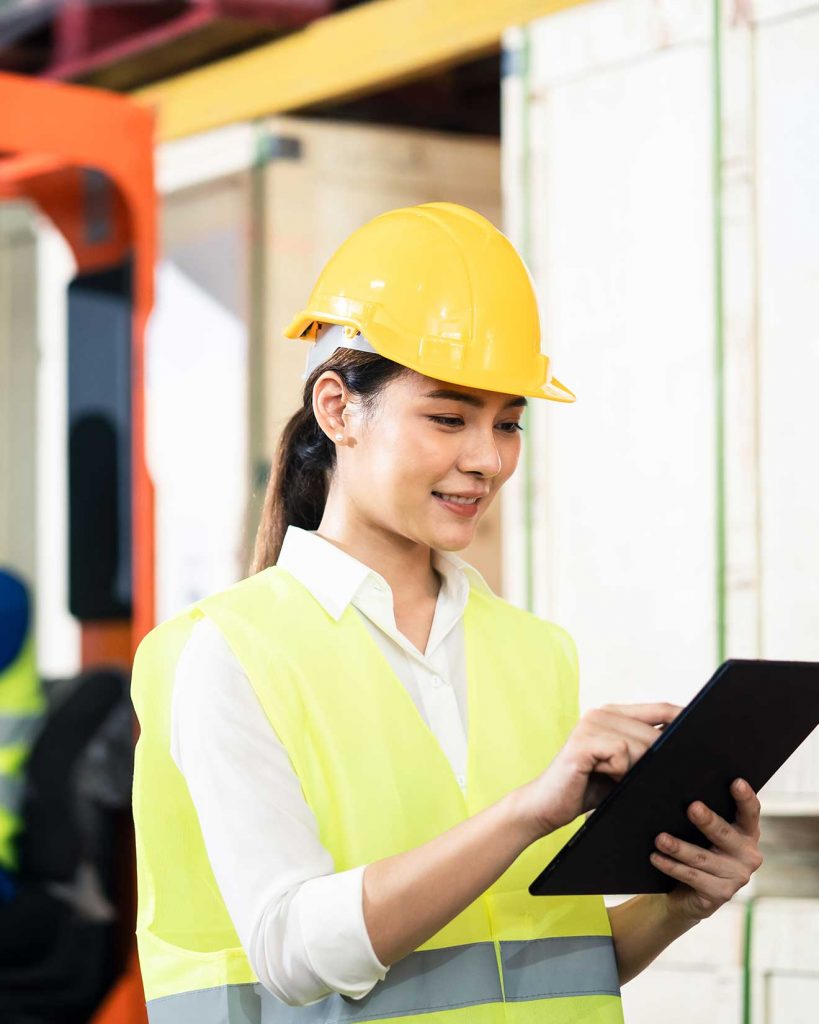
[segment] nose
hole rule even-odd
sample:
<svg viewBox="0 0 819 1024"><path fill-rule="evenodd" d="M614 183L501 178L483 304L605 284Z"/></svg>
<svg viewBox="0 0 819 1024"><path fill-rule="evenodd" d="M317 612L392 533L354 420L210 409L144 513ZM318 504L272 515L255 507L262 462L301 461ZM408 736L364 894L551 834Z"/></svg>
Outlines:
<svg viewBox="0 0 819 1024"><path fill-rule="evenodd" d="M491 478L495 476L502 470L502 460L493 436L491 434L487 437L482 437L481 441L471 445L461 458L459 468L464 472L480 472L483 476Z"/></svg>

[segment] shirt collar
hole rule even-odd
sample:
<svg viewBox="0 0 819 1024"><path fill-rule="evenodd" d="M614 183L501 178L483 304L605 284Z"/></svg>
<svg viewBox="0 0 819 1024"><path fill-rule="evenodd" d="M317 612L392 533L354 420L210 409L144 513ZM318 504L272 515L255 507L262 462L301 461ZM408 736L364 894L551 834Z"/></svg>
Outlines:
<svg viewBox="0 0 819 1024"><path fill-rule="evenodd" d="M287 528L276 564L285 569L306 586L332 617L337 620L363 587L388 587L387 582L382 575L314 531L301 528L290 523ZM473 566L455 553L432 549L432 564L444 577L444 583L455 591L459 587L466 589L473 586L489 594L494 594L481 573Z"/></svg>

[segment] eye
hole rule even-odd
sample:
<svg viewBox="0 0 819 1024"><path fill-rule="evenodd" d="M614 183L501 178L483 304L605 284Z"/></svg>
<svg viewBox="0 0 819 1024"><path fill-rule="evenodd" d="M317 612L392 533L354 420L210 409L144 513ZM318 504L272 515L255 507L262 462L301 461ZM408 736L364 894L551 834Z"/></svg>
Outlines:
<svg viewBox="0 0 819 1024"><path fill-rule="evenodd" d="M455 426L461 425L463 421L457 417L438 416L430 415L429 418L436 422L443 423L444 425ZM512 435L516 431L523 431L524 428L517 422L510 421L499 425L499 427L510 427L511 429L502 431Z"/></svg>

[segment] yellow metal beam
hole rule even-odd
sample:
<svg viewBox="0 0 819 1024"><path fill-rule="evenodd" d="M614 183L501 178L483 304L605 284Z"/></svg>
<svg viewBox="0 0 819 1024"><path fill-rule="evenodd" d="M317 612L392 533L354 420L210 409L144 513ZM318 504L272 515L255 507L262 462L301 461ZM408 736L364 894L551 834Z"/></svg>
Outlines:
<svg viewBox="0 0 819 1024"><path fill-rule="evenodd" d="M267 115L296 110L324 101L349 100L493 51L498 46L503 30L590 0L375 0L317 20L307 27L261 47L133 92L132 97L156 110L158 141L164 141Z"/></svg>

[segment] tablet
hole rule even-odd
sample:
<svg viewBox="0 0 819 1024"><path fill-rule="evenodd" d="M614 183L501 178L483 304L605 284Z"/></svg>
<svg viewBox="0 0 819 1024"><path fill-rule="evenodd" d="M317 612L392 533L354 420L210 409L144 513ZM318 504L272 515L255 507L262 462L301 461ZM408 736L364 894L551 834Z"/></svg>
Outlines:
<svg viewBox="0 0 819 1024"><path fill-rule="evenodd" d="M730 823L735 821L737 805L728 788L736 777L744 778L757 792L819 724L819 663L786 661L730 659L722 664L710 679L612 789L528 887L531 895L624 894L668 892L678 881L652 865L648 856L656 849L655 838L661 831L709 850L712 843L687 817L687 807L699 799Z"/></svg>

